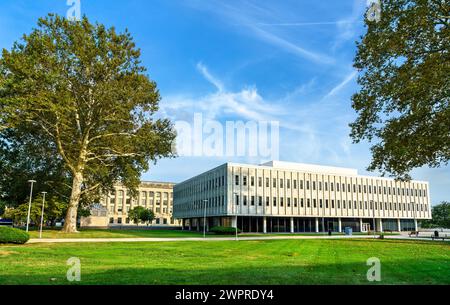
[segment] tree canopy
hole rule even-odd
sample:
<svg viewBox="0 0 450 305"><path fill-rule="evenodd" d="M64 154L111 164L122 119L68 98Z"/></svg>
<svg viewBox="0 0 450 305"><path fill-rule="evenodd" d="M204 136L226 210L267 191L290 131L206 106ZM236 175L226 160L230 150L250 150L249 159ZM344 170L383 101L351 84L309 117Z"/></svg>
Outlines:
<svg viewBox="0 0 450 305"><path fill-rule="evenodd" d="M429 220L422 222L421 226L424 228L446 228L450 229L450 202L445 201L440 204L432 207L432 220Z"/></svg>
<svg viewBox="0 0 450 305"><path fill-rule="evenodd" d="M138 184L141 173L149 169L149 164L161 158L173 156L172 149L175 133L171 122L163 118L155 118L160 98L155 82L151 80L140 60L141 52L136 46L129 32L117 33L115 29L92 23L85 17L80 21L70 21L62 17L51 14L45 18L39 19L37 26L30 34L24 35L21 41L15 43L10 51L4 49L0 61L0 139L4 137L3 146L11 144L7 138L17 139L22 134L29 138L29 146L46 156L53 156L55 163L60 163L69 179L70 197L63 231L76 232L77 211L81 198L97 198L101 191L108 192L117 181L134 191ZM33 150L28 147L26 153Z"/></svg>
<svg viewBox="0 0 450 305"><path fill-rule="evenodd" d="M365 140L375 142L372 148L372 161L368 169L375 170L399 178L410 179L409 173L412 169L423 166L437 167L448 164L450 156L450 8L448 0L381 0L381 17L379 22L366 20L367 32L357 44L357 53L353 65L361 72L358 81L361 90L353 96L353 107L358 114L356 121L351 124L351 135L355 143Z"/></svg>
<svg viewBox="0 0 450 305"><path fill-rule="evenodd" d="M153 211L152 211L141 206L137 206L132 209L128 212L128 216L130 220L132 220L138 226L139 222L148 223L152 222L155 217Z"/></svg>
<svg viewBox="0 0 450 305"><path fill-rule="evenodd" d="M44 222L50 221L53 222L61 218L63 214L67 208L67 204L63 202L59 201L58 197L46 197L44 205ZM25 223L27 219L29 203L27 202L22 204L15 208L10 208L3 214L4 218L10 219L17 223ZM43 196L40 194L32 201L30 213L30 221L36 224L40 223L42 211Z"/></svg>

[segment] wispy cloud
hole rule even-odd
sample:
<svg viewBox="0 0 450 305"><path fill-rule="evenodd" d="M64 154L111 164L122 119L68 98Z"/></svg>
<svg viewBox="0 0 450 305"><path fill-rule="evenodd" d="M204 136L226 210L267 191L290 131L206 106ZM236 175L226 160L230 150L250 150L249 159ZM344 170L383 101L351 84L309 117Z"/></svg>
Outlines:
<svg viewBox="0 0 450 305"><path fill-rule="evenodd" d="M346 75L346 76L342 81L328 92L324 97L324 99L330 98L331 97L335 95L339 92L351 81L357 76L358 72L355 70Z"/></svg>
<svg viewBox="0 0 450 305"><path fill-rule="evenodd" d="M284 158L290 160L320 162L320 158L329 160L334 163L343 163L345 159L350 153L348 140L347 119L334 115L338 110L339 105L323 102L319 97L308 101L310 93L317 91L319 85L312 79L279 99L269 100L260 95L255 86L246 86L242 89L237 91L228 91L220 78L212 74L206 65L198 62L197 69L206 80L215 86L216 92L195 96L184 94L166 96L161 104L161 111L173 120L180 120L191 121L195 112L201 112L205 120L233 120L278 121L282 130L281 151L285 154ZM339 87L344 87L343 83L335 87L334 95L339 95Z"/></svg>
<svg viewBox="0 0 450 305"><path fill-rule="evenodd" d="M274 9L267 8L254 2L232 2L209 1L189 1L188 3L194 8L206 11L212 14L217 14L231 24L236 26L240 30L244 29L258 39L266 42L280 49L295 55L301 58L322 64L330 64L334 63L334 58L320 52L309 49L294 42L287 37L263 27L269 24L261 19L273 18Z"/></svg>
<svg viewBox="0 0 450 305"><path fill-rule="evenodd" d="M276 35L260 28L256 26L249 26L258 37L274 45L279 47L284 50L299 56L313 61L318 63L329 64L334 63L334 59L326 55L322 54L318 52L313 52L306 49Z"/></svg>
<svg viewBox="0 0 450 305"><path fill-rule="evenodd" d="M196 66L197 68L205 78L206 79L217 88L219 92L220 92L224 91L224 87L223 83L211 75L207 68L203 63L199 62Z"/></svg>

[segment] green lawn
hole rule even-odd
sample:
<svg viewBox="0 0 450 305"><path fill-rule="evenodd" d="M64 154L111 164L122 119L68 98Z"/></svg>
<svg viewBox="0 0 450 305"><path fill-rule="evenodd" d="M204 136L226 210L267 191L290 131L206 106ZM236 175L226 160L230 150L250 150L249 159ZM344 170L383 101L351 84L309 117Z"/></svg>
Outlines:
<svg viewBox="0 0 450 305"><path fill-rule="evenodd" d="M166 242L138 243L84 243L62 244L30 244L22 246L0 245L0 284L69 284L65 278L68 267L65 262L71 257L78 257L81 261L81 284L370 284L366 279L367 269L366 262L369 257L378 257L381 261L381 284L450 284L450 245L443 243L394 240L277 240L255 241Z"/></svg>
<svg viewBox="0 0 450 305"><path fill-rule="evenodd" d="M141 237L154 238L176 238L203 237L203 232L174 230L159 230L131 229L81 229L79 233L74 233L64 234L57 230L44 230L42 236L44 238L123 238L137 238ZM239 236L246 236L250 237L257 236L310 236L325 235L322 233L299 233L297 234L242 234ZM39 238L39 232L34 229L29 232L31 238ZM216 235L207 233L208 237L230 237L230 235ZM354 233L354 235L368 235L365 233ZM384 234L387 235L394 235L395 233ZM333 235L339 235L339 233L333 233Z"/></svg>
<svg viewBox="0 0 450 305"><path fill-rule="evenodd" d="M58 230L44 230L42 236L44 238L137 238L141 237L156 238L168 238L191 237L199 237L203 236L203 233L197 232L193 232L177 230L156 230L134 229L81 229L79 233L67 233L69 234L62 233ZM29 232L31 238L39 238L39 232L34 230Z"/></svg>

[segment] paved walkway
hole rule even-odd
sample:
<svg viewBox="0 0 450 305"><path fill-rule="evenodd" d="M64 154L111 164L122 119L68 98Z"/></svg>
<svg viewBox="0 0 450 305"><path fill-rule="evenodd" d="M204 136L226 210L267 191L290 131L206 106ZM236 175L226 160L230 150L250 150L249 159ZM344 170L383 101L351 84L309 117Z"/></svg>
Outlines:
<svg viewBox="0 0 450 305"><path fill-rule="evenodd" d="M213 238L209 237L205 238L197 237L195 238L83 238L69 239L71 238L63 239L30 239L27 244L44 243L100 243L123 242L156 242L201 241L207 242L210 241L232 241L236 240L235 237L221 237ZM360 235L347 236L343 235L329 236L291 236L287 235L285 236L266 236L244 237L239 237L238 240L241 241L270 240L290 240L313 239L373 239L378 238L378 236ZM394 239L417 240L425 240L432 241L428 238L409 238L408 236L396 235L391 236L385 236L385 239Z"/></svg>

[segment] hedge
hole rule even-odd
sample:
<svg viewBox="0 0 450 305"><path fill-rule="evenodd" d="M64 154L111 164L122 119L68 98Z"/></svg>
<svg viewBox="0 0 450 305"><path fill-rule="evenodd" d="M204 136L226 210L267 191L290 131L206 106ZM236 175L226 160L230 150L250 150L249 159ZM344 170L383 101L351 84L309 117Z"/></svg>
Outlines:
<svg viewBox="0 0 450 305"><path fill-rule="evenodd" d="M217 234L231 235L236 234L236 228L232 227L212 227L210 230L210 232ZM242 231L239 229L237 229L238 233L239 233Z"/></svg>
<svg viewBox="0 0 450 305"><path fill-rule="evenodd" d="M30 237L28 233L22 230L12 228L8 227L0 227L0 244L9 244L7 243L16 244L24 244L28 241Z"/></svg>

